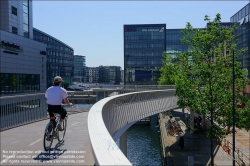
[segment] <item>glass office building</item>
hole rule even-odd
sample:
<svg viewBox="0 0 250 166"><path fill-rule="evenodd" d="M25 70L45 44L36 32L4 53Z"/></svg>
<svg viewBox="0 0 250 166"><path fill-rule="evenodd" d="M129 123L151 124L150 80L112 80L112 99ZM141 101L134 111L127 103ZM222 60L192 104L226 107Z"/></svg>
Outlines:
<svg viewBox="0 0 250 166"><path fill-rule="evenodd" d="M85 71L86 65L86 57L81 55L74 55L74 81L77 82L84 82Z"/></svg>
<svg viewBox="0 0 250 166"><path fill-rule="evenodd" d="M176 54L180 53L184 53L188 52L188 45L181 42L181 40L184 36L181 31L184 29L166 29L166 53L171 55L174 62L176 59Z"/></svg>
<svg viewBox="0 0 250 166"><path fill-rule="evenodd" d="M233 23L237 23L238 25L235 34L236 39L238 39L237 48L238 49L240 49L248 47L248 50L243 54L239 56L238 56L237 60L241 62L243 68L248 70L248 78L250 78L250 3L248 3L248 4L231 17L230 20Z"/></svg>
<svg viewBox="0 0 250 166"><path fill-rule="evenodd" d="M55 76L61 76L63 79L63 85L66 89L69 85L73 84L74 74L74 49L69 46L55 38L37 29L33 28L33 39L40 42L47 44L46 53L47 61L46 66L47 66L46 70L47 76L47 87L49 87L53 85L53 80Z"/></svg>
<svg viewBox="0 0 250 166"><path fill-rule="evenodd" d="M123 29L124 35L124 83L128 85L131 84L157 84L157 81L160 76L159 69L162 65L163 52L166 50L166 24L136 24L134 25L124 25Z"/></svg>

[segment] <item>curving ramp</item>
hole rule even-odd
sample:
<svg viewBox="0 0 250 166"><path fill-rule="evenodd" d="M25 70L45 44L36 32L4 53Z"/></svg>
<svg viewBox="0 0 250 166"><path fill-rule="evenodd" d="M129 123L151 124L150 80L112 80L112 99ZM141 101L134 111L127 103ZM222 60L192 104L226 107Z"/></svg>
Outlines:
<svg viewBox="0 0 250 166"><path fill-rule="evenodd" d="M174 94L176 90L156 90L154 91L150 91L136 92L118 95L105 98L96 103L90 110L88 117L88 126L91 144L96 165L132 165L116 144L115 141L131 126L139 120L158 113L171 109L178 108L177 104L178 98Z"/></svg>

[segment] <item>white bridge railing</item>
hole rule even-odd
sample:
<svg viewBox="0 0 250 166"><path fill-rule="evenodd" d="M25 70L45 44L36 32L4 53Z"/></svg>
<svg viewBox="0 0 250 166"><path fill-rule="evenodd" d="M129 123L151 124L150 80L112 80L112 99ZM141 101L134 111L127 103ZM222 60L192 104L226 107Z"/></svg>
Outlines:
<svg viewBox="0 0 250 166"><path fill-rule="evenodd" d="M116 142L121 135L132 125L141 119L167 110L177 108L177 104L178 98L174 95L175 91L174 89L170 89L166 90L161 90L147 91L135 92L117 95L105 98L94 104L90 110L88 117L88 127L90 138L91 144L96 165L132 165L116 144Z"/></svg>
<svg viewBox="0 0 250 166"><path fill-rule="evenodd" d="M0 99L0 112L1 112L0 116L1 122L0 121L1 127L1 131L15 127L33 122L43 119L47 118L47 106L45 100L44 93L36 93L34 94L15 95L13 96L1 96Z"/></svg>
<svg viewBox="0 0 250 166"><path fill-rule="evenodd" d="M28 124L29 123L38 121L47 118L47 109L46 100L43 93L17 94L13 93L11 94L7 94L3 95L3 93L0 97L0 125L1 131L5 130L22 125ZM116 94L119 93L119 94L134 91L141 91L147 89L166 89L173 88L173 86L169 85L168 86L146 85L139 85L141 86L133 85L102 85L101 90L105 91L108 90L113 89L117 90ZM79 91L73 92L77 95L78 94L84 93L88 94L89 92L96 93L96 92L92 90L93 91L85 91L81 92ZM76 110L76 108L73 109Z"/></svg>
<svg viewBox="0 0 250 166"><path fill-rule="evenodd" d="M36 93L32 94L22 94L10 96L1 96L0 99L0 125L1 131L2 131L16 127L34 122L36 122L48 118L47 113L47 107L45 95L44 93ZM66 105L64 107L68 112L69 114L73 113L71 108ZM73 111L78 112L86 109L77 109L79 108L73 106Z"/></svg>

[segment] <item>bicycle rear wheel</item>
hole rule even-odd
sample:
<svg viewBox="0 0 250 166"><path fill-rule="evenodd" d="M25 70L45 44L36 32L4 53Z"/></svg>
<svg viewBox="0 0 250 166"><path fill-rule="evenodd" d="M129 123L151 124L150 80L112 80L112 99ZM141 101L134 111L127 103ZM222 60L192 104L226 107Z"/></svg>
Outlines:
<svg viewBox="0 0 250 166"><path fill-rule="evenodd" d="M45 152L46 151L50 150L51 146L53 142L53 135L52 135L54 128L53 123L51 120L47 125L45 130L43 144Z"/></svg>
<svg viewBox="0 0 250 166"><path fill-rule="evenodd" d="M67 124L67 116L62 123L62 129L64 130L60 131L58 129L58 141L61 142L63 141L65 136Z"/></svg>

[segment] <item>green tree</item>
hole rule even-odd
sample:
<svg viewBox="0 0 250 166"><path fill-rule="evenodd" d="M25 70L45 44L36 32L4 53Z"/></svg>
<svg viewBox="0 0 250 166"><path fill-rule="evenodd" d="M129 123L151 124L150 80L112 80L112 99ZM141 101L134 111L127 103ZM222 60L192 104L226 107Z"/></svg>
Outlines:
<svg viewBox="0 0 250 166"><path fill-rule="evenodd" d="M177 55L177 63L173 64L163 64L162 75L164 77L164 69L168 69L169 66L174 68L174 72L169 75L169 80L174 80L176 93L179 99L177 104L181 107L188 106L194 111L210 120L210 127L207 133L211 143L211 165L214 166L213 145L213 139L221 138L230 133L230 127L233 123L232 110L232 81L233 77L232 70L232 60L233 54L236 61L238 55L245 51L246 49L236 50L236 41L234 37L234 33L236 25L229 29L223 28L221 26L221 18L219 13L212 22L207 15L204 20L208 23L207 29L194 29L190 23L187 23L186 27L183 31L184 37L182 41L190 45L191 51L187 53L182 53ZM235 114L236 124L237 127L249 130L250 114L250 105L249 101L245 95L240 94L248 82L246 70L240 68L240 62L235 61L234 67L235 69L235 104L243 104L245 108L236 108ZM192 61L190 61L190 56L192 57ZM170 61L167 58L166 61Z"/></svg>
<svg viewBox="0 0 250 166"><path fill-rule="evenodd" d="M175 67L173 63L172 64L172 59L171 55L170 55L165 52L163 54L163 61L162 59L163 66L159 69L160 73L160 78L158 80L158 84L161 85L173 85L174 83L174 79L173 74L174 76L176 69L175 71Z"/></svg>

